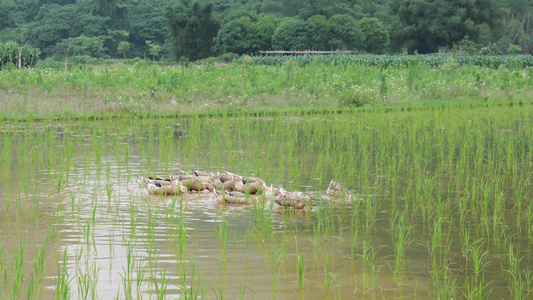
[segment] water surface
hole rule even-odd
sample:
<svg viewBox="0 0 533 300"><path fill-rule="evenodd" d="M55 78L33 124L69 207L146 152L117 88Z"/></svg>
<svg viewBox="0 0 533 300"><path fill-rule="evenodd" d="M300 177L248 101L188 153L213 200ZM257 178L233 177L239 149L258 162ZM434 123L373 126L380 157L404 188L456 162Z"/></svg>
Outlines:
<svg viewBox="0 0 533 300"><path fill-rule="evenodd" d="M1 261L4 275L0 283L6 295L35 298L59 297L63 290L71 298L118 298L151 299L162 293L168 298L244 299L405 298L431 299L447 294L473 298L477 286L484 297L510 297L522 281L527 292L531 287L531 214L526 208L530 200L530 147L521 138L532 140L529 111L510 110L507 117L499 118L495 109L488 110L486 116L467 123L453 123L453 117L469 112L449 111L369 113L314 117L147 119L19 123L5 122L0 128L2 159L0 190L0 226L3 236ZM229 171L240 174L260 176L269 184L306 192L313 200L314 210L297 211L266 207L221 205L207 192L171 197L149 196L138 182L144 176L176 174L180 170L198 169L213 172ZM341 181L355 196L344 201L335 201L324 194L330 179ZM45 243L43 272L38 272L38 255ZM302 288L298 272L298 260L304 267ZM23 253L22 271L17 266L17 253ZM18 273L24 280L18 286L14 275ZM497 147L496 143L507 143L508 147Z"/></svg>

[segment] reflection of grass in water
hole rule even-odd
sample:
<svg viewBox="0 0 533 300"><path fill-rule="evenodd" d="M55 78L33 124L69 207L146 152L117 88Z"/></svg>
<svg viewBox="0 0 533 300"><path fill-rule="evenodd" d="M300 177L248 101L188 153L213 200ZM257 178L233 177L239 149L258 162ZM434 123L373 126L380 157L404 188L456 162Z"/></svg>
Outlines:
<svg viewBox="0 0 533 300"><path fill-rule="evenodd" d="M285 252L285 244L284 242L281 244L274 244L266 249L267 253L265 254L267 255L271 273L272 280L271 293L272 296L278 289L278 280L283 268L283 263Z"/></svg>
<svg viewBox="0 0 533 300"><path fill-rule="evenodd" d="M224 261L225 259L226 253L228 232L227 223L225 217L224 219L223 217L221 222L219 222L219 243L221 248L223 259Z"/></svg>
<svg viewBox="0 0 533 300"><path fill-rule="evenodd" d="M69 277L72 275L68 271L67 249L64 250L62 263L57 262L58 274L56 281L55 294L56 292L56 299L69 299L71 291L70 285L73 278Z"/></svg>

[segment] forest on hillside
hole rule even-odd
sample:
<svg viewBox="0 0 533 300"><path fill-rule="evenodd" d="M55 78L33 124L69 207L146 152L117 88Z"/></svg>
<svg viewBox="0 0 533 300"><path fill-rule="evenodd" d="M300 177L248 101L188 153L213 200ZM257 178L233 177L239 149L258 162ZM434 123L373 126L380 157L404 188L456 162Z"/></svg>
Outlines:
<svg viewBox="0 0 533 300"><path fill-rule="evenodd" d="M433 53L450 50L454 44L465 54L530 54L533 50L533 18L529 18L533 0L304 0L214 0L210 1L182 0L0 0L0 44L11 41L40 49L42 57L64 57L68 50L71 55L99 58L120 58L181 59L197 60L213 56L235 57L244 54L256 55L259 50L351 50L361 53Z"/></svg>

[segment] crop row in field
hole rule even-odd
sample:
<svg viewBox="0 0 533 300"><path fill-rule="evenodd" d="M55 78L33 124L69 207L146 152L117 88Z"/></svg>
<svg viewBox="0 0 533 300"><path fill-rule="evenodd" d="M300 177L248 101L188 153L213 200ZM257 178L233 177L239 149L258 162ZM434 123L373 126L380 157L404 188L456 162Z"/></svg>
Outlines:
<svg viewBox="0 0 533 300"><path fill-rule="evenodd" d="M355 54L351 55L343 54L335 54L333 55L304 55L282 56L258 56L253 58L252 63L259 65L267 65L271 66L280 65L290 60L297 62L302 65L309 65L314 63L331 64L337 65L354 64L363 66L380 67L407 67L411 65L425 65L433 67L437 67L452 62L461 65L472 65L484 67L497 68L504 65L512 69L528 67L533 67L533 56L517 55L500 55L496 56L486 55L462 55L440 54L408 55L388 55L366 54Z"/></svg>

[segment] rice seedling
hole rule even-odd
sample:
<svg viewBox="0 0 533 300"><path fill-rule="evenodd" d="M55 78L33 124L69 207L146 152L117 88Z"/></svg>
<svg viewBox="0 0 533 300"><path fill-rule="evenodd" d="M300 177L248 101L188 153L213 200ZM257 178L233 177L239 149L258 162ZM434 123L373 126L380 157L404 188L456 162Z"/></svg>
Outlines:
<svg viewBox="0 0 533 300"><path fill-rule="evenodd" d="M244 294L245 296L245 291L246 287L244 286L242 277L241 276L240 285L240 289L239 298L240 300L244 300L245 299Z"/></svg>
<svg viewBox="0 0 533 300"><path fill-rule="evenodd" d="M167 269L165 267L165 270L160 270L159 277L160 282L159 284L155 277L151 277L151 279L155 286L157 299L166 299L166 296L168 284L168 280L166 276Z"/></svg>
<svg viewBox="0 0 533 300"><path fill-rule="evenodd" d="M8 284L8 265L6 262L6 250L4 245L3 244L0 248L0 262L1 280L2 278L1 285L5 288L6 288Z"/></svg>
<svg viewBox="0 0 533 300"><path fill-rule="evenodd" d="M298 281L300 290L302 290L304 286L305 280L305 267L304 258L305 257L297 255L297 267Z"/></svg>
<svg viewBox="0 0 533 300"><path fill-rule="evenodd" d="M488 252L480 252L482 251L481 247L483 246L484 242L484 241L479 240L472 242L472 243L469 248L469 249L471 253L471 257L470 258L472 262L472 270L475 276L478 277L480 276L482 271L487 267L489 262L484 261L488 255Z"/></svg>
<svg viewBox="0 0 533 300"><path fill-rule="evenodd" d="M146 264L141 263L143 262L138 261L135 267L135 269L136 279L135 277L136 289L139 297L140 291L141 291L144 284L146 273Z"/></svg>
<svg viewBox="0 0 533 300"><path fill-rule="evenodd" d="M28 277L28 281L26 284L26 297L31 299L33 297L34 293L35 286L34 283L34 279L33 274L30 274L29 279Z"/></svg>
<svg viewBox="0 0 533 300"><path fill-rule="evenodd" d="M197 273L196 268L196 264L195 260L192 264L192 271L190 277L190 285L187 284L187 267L185 263L183 266L182 279L181 288L182 286L181 296L185 299L205 299L206 286L199 283L199 281L202 275ZM189 286L189 289L186 287Z"/></svg>
<svg viewBox="0 0 533 300"><path fill-rule="evenodd" d="M44 264L45 266L46 255L48 247L49 237L49 232L47 232L45 236L43 245L40 249L36 248L36 253L35 257L33 261L34 268L35 280L39 283L42 281L45 275L45 269Z"/></svg>
<svg viewBox="0 0 533 300"><path fill-rule="evenodd" d="M56 299L70 299L71 293L70 283L73 279L68 271L67 258L67 249L65 249L63 256L63 263L57 262L58 274L56 280L55 292L56 294Z"/></svg>
<svg viewBox="0 0 533 300"><path fill-rule="evenodd" d="M394 236L394 242L393 246L395 263L394 266L394 275L397 286L404 280L403 276L404 276L406 260L405 256L407 247L409 243L410 233L412 227L410 225L406 225L404 218L405 214L403 213L398 217L394 217L398 221L394 220L391 224L392 227L391 230Z"/></svg>
<svg viewBox="0 0 533 300"><path fill-rule="evenodd" d="M269 259L272 278L272 285L271 289L273 293L276 289L277 290L278 285L278 281L281 270L281 266L277 264L282 258L280 251L281 252L282 251L281 247L279 247L273 246L270 250L268 255Z"/></svg>
<svg viewBox="0 0 533 300"><path fill-rule="evenodd" d="M488 290L489 283L485 283L484 275L480 277L472 277L467 279L463 292L464 297L468 299L486 299L490 294L491 290Z"/></svg>
<svg viewBox="0 0 533 300"><path fill-rule="evenodd" d="M330 290L331 280L335 281L335 276L330 272L328 272L328 265L330 257L329 255L325 255L324 258L324 284L323 282L324 289L327 295L328 295Z"/></svg>
<svg viewBox="0 0 533 300"><path fill-rule="evenodd" d="M24 247L25 249L24 241L21 240L19 250L14 252L12 265L13 267L13 277L12 281L13 289L13 296L17 298L21 296L21 292L22 286L24 279Z"/></svg>
<svg viewBox="0 0 533 300"><path fill-rule="evenodd" d="M133 280L132 279L132 274L134 269L135 263L135 256L133 252L133 246L134 246L131 241L126 241L124 237L123 238L123 242L126 249L126 266L124 270L126 274L126 279L129 281Z"/></svg>
<svg viewBox="0 0 533 300"><path fill-rule="evenodd" d="M78 295L80 299L88 299L90 290L91 282L89 276L89 274L84 274L79 277L78 278Z"/></svg>
<svg viewBox="0 0 533 300"><path fill-rule="evenodd" d="M92 299L96 298L96 289L98 282L99 277L99 273L101 269L101 267L97 267L97 263L95 261L91 266L89 270L89 273L91 285L91 291L90 289Z"/></svg>
<svg viewBox="0 0 533 300"><path fill-rule="evenodd" d="M87 220L86 224L84 227L84 232L83 230L84 236L84 240L87 245L91 242L91 237L92 231L91 219Z"/></svg>
<svg viewBox="0 0 533 300"><path fill-rule="evenodd" d="M219 241L222 252L222 256L225 256L226 254L227 242L228 232L226 219L223 218L221 224L220 222L219 231Z"/></svg>

